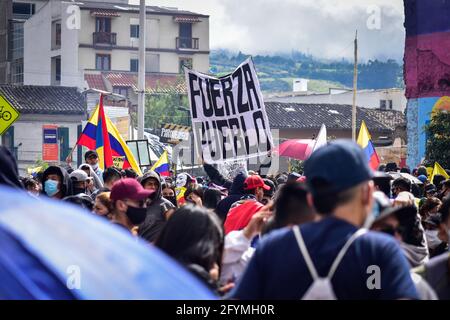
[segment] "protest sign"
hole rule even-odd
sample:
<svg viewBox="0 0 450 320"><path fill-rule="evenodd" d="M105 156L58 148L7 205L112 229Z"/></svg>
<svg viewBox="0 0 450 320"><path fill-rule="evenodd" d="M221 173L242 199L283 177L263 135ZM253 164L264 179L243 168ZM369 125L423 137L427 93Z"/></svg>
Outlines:
<svg viewBox="0 0 450 320"><path fill-rule="evenodd" d="M189 97L192 125L195 141L195 146L198 156L202 155L204 160L209 163L221 163L232 160L241 160L259 156L265 157L271 149L273 144L271 132L259 83L253 62L251 58L245 61L231 74L218 78L210 76L185 68L185 74Z"/></svg>

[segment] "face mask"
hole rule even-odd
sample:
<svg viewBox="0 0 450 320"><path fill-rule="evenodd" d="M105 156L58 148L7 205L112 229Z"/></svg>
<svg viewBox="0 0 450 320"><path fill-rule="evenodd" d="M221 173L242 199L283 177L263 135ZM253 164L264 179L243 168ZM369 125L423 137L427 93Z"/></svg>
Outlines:
<svg viewBox="0 0 450 320"><path fill-rule="evenodd" d="M129 206L126 212L127 217L128 217L133 225L138 225L145 221L147 209L145 208L137 208Z"/></svg>
<svg viewBox="0 0 450 320"><path fill-rule="evenodd" d="M441 241L438 237L438 230L425 230L426 239L427 239L428 246L430 249L434 249L438 246L440 245Z"/></svg>
<svg viewBox="0 0 450 320"><path fill-rule="evenodd" d="M97 164L91 165L91 166L94 171L98 169L98 162Z"/></svg>
<svg viewBox="0 0 450 320"><path fill-rule="evenodd" d="M53 180L46 180L44 184L44 189L46 193L50 198L59 192L58 186L58 182Z"/></svg>
<svg viewBox="0 0 450 320"><path fill-rule="evenodd" d="M86 193L86 189L84 188L73 188L73 194L75 195L83 193L87 194Z"/></svg>
<svg viewBox="0 0 450 320"><path fill-rule="evenodd" d="M177 206L176 196L166 196L168 197L163 197L166 199L171 202L174 206Z"/></svg>

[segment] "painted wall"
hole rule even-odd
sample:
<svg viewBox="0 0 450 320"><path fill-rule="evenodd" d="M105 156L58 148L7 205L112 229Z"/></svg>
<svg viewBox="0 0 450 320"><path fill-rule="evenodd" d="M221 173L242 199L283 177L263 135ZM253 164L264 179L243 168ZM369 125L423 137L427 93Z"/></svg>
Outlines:
<svg viewBox="0 0 450 320"><path fill-rule="evenodd" d="M423 128L430 120L431 112L433 108L437 109L450 110L450 104L445 97L450 95L450 21L448 17L450 13L450 0L433 1L421 0L412 1L404 0L406 34L404 64L404 76L406 87L406 96L408 100L407 108L408 132L408 155L407 164L411 167L417 166L425 156L426 146L426 136Z"/></svg>

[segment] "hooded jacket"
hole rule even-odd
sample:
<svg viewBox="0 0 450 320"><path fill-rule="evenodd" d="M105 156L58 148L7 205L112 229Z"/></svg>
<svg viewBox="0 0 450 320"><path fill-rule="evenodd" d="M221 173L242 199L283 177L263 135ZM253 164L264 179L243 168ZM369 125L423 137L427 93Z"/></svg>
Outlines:
<svg viewBox="0 0 450 320"><path fill-rule="evenodd" d="M82 163L84 164L80 165L78 169L82 169L80 168L86 165L88 166L90 170L90 174L89 176L93 178L94 185L95 189L97 189L98 190L103 188L103 184L102 180L98 176L92 168L91 165L90 165L86 163Z"/></svg>
<svg viewBox="0 0 450 320"><path fill-rule="evenodd" d="M245 195L244 190L244 182L247 177L247 174L244 170L239 172L234 179L229 190L229 195L223 199L219 202L217 208L217 212L222 221L226 219L228 212L233 204L241 199Z"/></svg>
<svg viewBox="0 0 450 320"><path fill-rule="evenodd" d="M15 159L8 149L3 146L0 146L0 185L5 185L17 189L23 189L23 186L20 181L18 171L17 164Z"/></svg>
<svg viewBox="0 0 450 320"><path fill-rule="evenodd" d="M65 169L61 167L57 166L50 166L44 171L42 179L43 185L43 191L45 194L45 182L47 179L48 175L53 174L57 174L61 179L61 186L60 190L62 194L62 198L66 197L67 196L73 195L72 185L72 181L70 180L69 175Z"/></svg>
<svg viewBox="0 0 450 320"><path fill-rule="evenodd" d="M155 171L149 171L142 176L139 180L143 187L147 179L152 178L156 179L158 183L158 187L155 193L150 196L151 204L147 208L147 215L145 220L139 227L138 235L146 240L150 242L154 242L159 235L162 229L165 225L166 221L165 213L170 209L175 208L175 207L171 202L166 199L162 197L162 187L161 180L159 176Z"/></svg>

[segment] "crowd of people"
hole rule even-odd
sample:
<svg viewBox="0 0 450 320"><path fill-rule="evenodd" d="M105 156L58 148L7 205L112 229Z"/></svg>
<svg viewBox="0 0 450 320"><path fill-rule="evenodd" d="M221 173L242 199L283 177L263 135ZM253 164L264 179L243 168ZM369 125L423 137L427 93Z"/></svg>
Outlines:
<svg viewBox="0 0 450 320"><path fill-rule="evenodd" d="M45 171L34 176L20 177L13 157L6 148L0 147L0 184L23 190L36 199L47 198L70 203L105 219L112 225L126 229L130 236L143 238L151 246L155 246L177 261L220 297L238 299L450 299L450 258L449 249L450 227L450 181L441 175L434 175L432 182L424 166L413 169L399 167L394 163L382 165L377 172L370 169L363 150L350 140L336 140L314 152L304 164L304 172L281 173L275 176L261 176L256 172L240 169L231 180L222 175L214 165L203 163L205 176L195 177L186 173L164 177L150 170L139 176L131 169L122 170L112 167L101 170L98 165L99 157L95 151L85 152L85 163L74 169L69 165L49 166ZM179 187L186 189L180 198Z"/></svg>

